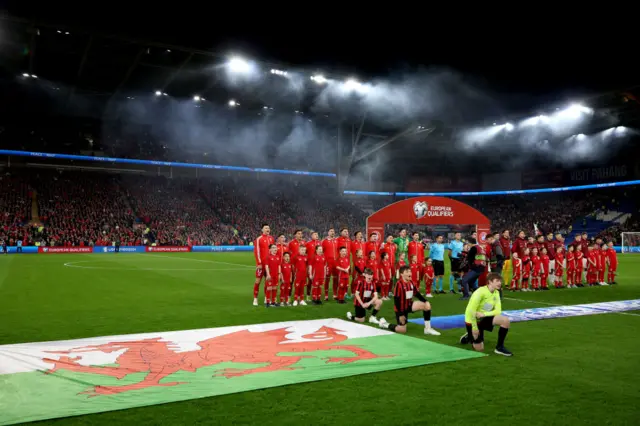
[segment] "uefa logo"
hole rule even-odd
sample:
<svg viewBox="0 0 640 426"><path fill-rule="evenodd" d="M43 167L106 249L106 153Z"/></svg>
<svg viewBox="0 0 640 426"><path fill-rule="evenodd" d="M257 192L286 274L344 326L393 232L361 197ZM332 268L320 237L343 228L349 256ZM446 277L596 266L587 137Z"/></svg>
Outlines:
<svg viewBox="0 0 640 426"><path fill-rule="evenodd" d="M107 247L103 247L103 252L107 253L108 252L108 248Z"/></svg>
<svg viewBox="0 0 640 426"><path fill-rule="evenodd" d="M416 202L413 207L413 210L415 215L417 219L420 219L426 216L428 209L428 205L427 203L422 201L423 202Z"/></svg>

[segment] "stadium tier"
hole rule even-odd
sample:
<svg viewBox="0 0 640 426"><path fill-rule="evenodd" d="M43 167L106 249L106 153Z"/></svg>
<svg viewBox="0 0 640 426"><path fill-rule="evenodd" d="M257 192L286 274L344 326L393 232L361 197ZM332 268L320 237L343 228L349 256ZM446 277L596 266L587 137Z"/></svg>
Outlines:
<svg viewBox="0 0 640 426"><path fill-rule="evenodd" d="M335 188L320 178L311 185L278 177L257 179L255 175L240 175L198 179L135 176L90 172L30 170L7 170L1 179L2 223L0 238L15 246L20 239L24 245L63 246L109 245L116 240L125 246L156 245L247 245L257 237L262 223L270 223L273 234L284 234L289 241L296 229L302 229L307 239L312 229L324 236L329 228L349 228L352 233L365 230L365 220L369 213L350 201L336 194ZM466 198L462 200L491 218L492 230L499 231L506 229L534 233L534 223L540 232L560 232L568 238L578 230L619 243L620 233L638 229L637 207L626 205L624 212L619 211L621 199L634 200L636 189L632 187L559 194L544 194ZM443 229L412 226L410 230L419 230L427 241ZM395 198L375 199L375 207L393 203ZM395 235L402 224L387 226L387 234Z"/></svg>

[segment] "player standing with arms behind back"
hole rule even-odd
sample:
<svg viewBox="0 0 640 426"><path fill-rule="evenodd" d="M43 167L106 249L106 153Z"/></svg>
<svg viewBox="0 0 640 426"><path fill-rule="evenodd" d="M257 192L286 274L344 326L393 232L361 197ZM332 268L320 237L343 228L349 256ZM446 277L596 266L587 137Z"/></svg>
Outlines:
<svg viewBox="0 0 640 426"><path fill-rule="evenodd" d="M607 276L607 280L608 284L612 285L613 284L617 284L615 280L618 265L617 254L614 248L612 240L606 245L608 246L607 255L608 272Z"/></svg>
<svg viewBox="0 0 640 426"><path fill-rule="evenodd" d="M269 247L273 244L275 244L275 240L270 234L270 228L268 224L263 224L261 228L262 234L258 237L256 239L254 243L254 254L256 262L256 270L253 295L254 295L253 306L258 306L258 297L260 284L265 275L264 262L269 254ZM265 290L265 297L266 295L266 288Z"/></svg>
<svg viewBox="0 0 640 426"><path fill-rule="evenodd" d="M467 344L471 342L475 350L480 352L484 350L484 331L493 331L494 326L499 325L498 340L494 353L509 357L514 354L503 345L510 327L510 322L509 318L501 314L501 302L498 291L502 286L502 276L496 273L489 273L487 276L487 282L485 286L479 288L474 292L469 301L465 313L465 322L467 331L460 339L460 344Z"/></svg>

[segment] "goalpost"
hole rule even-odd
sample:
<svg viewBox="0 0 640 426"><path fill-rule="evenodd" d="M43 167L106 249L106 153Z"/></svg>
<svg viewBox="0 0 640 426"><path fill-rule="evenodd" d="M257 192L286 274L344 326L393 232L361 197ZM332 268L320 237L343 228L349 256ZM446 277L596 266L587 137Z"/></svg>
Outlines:
<svg viewBox="0 0 640 426"><path fill-rule="evenodd" d="M640 253L640 232L621 232L621 253Z"/></svg>

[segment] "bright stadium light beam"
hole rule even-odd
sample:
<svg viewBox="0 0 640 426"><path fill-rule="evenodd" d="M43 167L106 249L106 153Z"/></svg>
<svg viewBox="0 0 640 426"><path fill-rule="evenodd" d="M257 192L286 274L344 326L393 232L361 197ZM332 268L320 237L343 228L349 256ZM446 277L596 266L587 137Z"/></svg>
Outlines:
<svg viewBox="0 0 640 426"><path fill-rule="evenodd" d="M323 84L327 82L327 79L322 75L314 75L310 77L311 79L312 80L318 84Z"/></svg>
<svg viewBox="0 0 640 426"><path fill-rule="evenodd" d="M504 126L504 127L506 131L510 131L514 129L514 126L510 123L506 123Z"/></svg>
<svg viewBox="0 0 640 426"><path fill-rule="evenodd" d="M155 90L155 95L157 96L161 96L162 94L162 92L158 90L156 92Z"/></svg>
<svg viewBox="0 0 640 426"><path fill-rule="evenodd" d="M198 102L203 99L198 95L194 95L193 98L194 101Z"/></svg>
<svg viewBox="0 0 640 426"><path fill-rule="evenodd" d="M239 57L234 57L229 60L228 65L229 68L232 72L237 73L245 74L251 72L253 68L252 64L246 60Z"/></svg>
<svg viewBox="0 0 640 426"><path fill-rule="evenodd" d="M239 105L235 100L231 99L230 101L229 99L228 105L231 107L235 107Z"/></svg>

